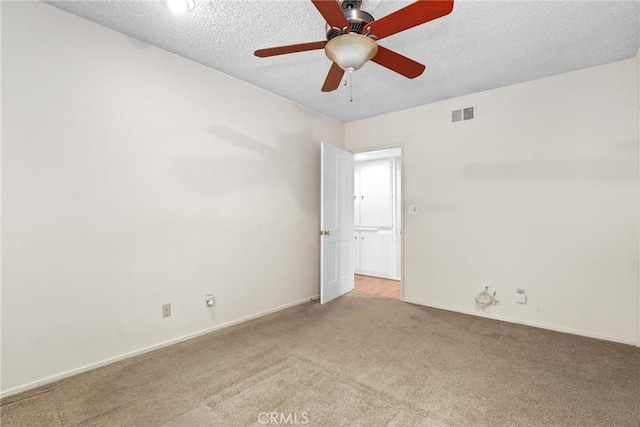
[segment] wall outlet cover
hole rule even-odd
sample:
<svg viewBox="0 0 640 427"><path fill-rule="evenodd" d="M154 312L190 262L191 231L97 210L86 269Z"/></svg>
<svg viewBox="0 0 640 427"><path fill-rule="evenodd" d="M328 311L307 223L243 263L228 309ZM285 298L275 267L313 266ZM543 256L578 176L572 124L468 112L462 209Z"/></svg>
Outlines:
<svg viewBox="0 0 640 427"><path fill-rule="evenodd" d="M171 315L171 304L169 303L162 305L162 316L163 318L170 317Z"/></svg>

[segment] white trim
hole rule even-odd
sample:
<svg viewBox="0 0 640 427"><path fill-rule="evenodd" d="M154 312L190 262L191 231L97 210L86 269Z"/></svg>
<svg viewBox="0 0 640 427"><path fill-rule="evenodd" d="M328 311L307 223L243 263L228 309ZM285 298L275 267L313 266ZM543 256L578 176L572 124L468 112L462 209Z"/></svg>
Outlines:
<svg viewBox="0 0 640 427"><path fill-rule="evenodd" d="M534 327L558 332L581 336L630 345L635 345L634 341L627 339L600 334L596 334L584 331L559 327L542 323L519 320L503 316L498 316L487 313L482 313L471 310L459 309L445 306L426 303L408 299L403 299L404 302L428 307L438 309L454 312L485 318Z"/></svg>
<svg viewBox="0 0 640 427"><path fill-rule="evenodd" d="M636 55L636 84L637 116L636 114L637 122L637 128L636 141L639 145L638 162L638 167L640 171L640 48ZM638 302L637 313L637 333L636 346L640 348L640 272L639 270L638 279L638 289L637 298ZM638 249L640 255L640 221L639 224L639 234ZM640 205L638 208L638 212L640 212ZM639 179L639 187L640 185L640 177ZM640 258L639 260L639 267L640 265Z"/></svg>
<svg viewBox="0 0 640 427"><path fill-rule="evenodd" d="M58 374L14 388L0 392L0 398L4 398L67 378L82 373L102 367L172 345L207 334L222 329L226 328L258 318L317 299L320 295L316 295L254 314L198 331L193 333L169 340L147 347L87 365Z"/></svg>

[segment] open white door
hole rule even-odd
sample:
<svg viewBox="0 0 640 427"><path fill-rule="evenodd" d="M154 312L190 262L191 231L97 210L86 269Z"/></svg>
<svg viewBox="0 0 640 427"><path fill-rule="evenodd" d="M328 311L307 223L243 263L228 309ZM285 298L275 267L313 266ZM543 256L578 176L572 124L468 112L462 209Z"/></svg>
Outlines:
<svg viewBox="0 0 640 427"><path fill-rule="evenodd" d="M354 258L353 249L354 221L354 173L353 154L326 143L322 143L321 150L321 284L321 304L326 303L354 289Z"/></svg>

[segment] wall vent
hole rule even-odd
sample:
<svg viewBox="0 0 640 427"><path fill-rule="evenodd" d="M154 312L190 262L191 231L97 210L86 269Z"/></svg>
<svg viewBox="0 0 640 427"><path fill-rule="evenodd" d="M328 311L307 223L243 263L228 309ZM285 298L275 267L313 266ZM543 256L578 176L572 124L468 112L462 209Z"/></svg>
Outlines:
<svg viewBox="0 0 640 427"><path fill-rule="evenodd" d="M463 109L453 110L452 113L452 121L453 123L470 120L473 120L475 117L474 107L468 107Z"/></svg>

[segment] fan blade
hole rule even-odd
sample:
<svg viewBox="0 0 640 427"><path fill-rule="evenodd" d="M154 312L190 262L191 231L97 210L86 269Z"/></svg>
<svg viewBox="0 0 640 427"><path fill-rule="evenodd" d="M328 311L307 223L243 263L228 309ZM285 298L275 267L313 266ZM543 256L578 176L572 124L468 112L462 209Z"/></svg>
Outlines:
<svg viewBox="0 0 640 427"><path fill-rule="evenodd" d="M350 25L346 18L342 9L338 4L336 0L312 0L312 2L328 24L332 27L336 27L341 29L347 27L347 30L350 30Z"/></svg>
<svg viewBox="0 0 640 427"><path fill-rule="evenodd" d="M338 88L344 74L344 70L337 65L336 63L332 63L332 65L325 80L322 90L324 92L329 92L334 90Z"/></svg>
<svg viewBox="0 0 640 427"><path fill-rule="evenodd" d="M371 34L377 37L378 40L432 20L439 18L448 14L453 10L454 0L418 0L418 1L369 24L364 28L363 33L368 29L371 29Z"/></svg>
<svg viewBox="0 0 640 427"><path fill-rule="evenodd" d="M372 60L380 65L411 79L415 78L421 75L425 69L424 65L386 48L382 46L378 45L378 51L376 55Z"/></svg>
<svg viewBox="0 0 640 427"><path fill-rule="evenodd" d="M317 42L313 42L290 45L270 48L256 50L254 53L255 56L262 57L267 57L280 55L299 52L312 50L323 49L326 44L326 41L319 41Z"/></svg>

